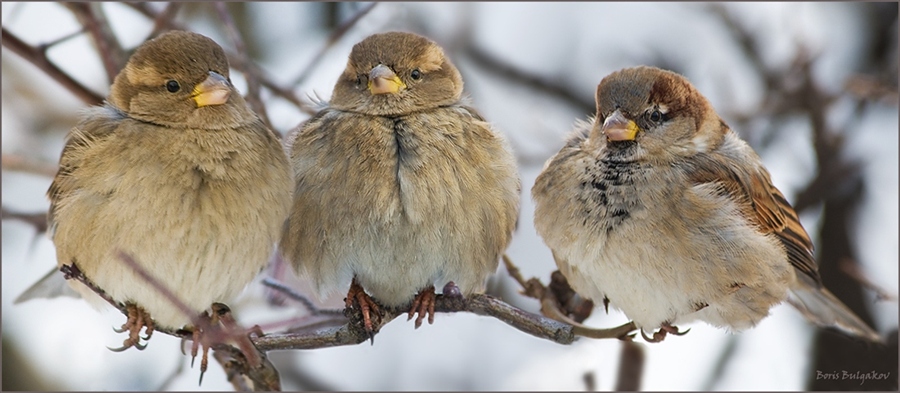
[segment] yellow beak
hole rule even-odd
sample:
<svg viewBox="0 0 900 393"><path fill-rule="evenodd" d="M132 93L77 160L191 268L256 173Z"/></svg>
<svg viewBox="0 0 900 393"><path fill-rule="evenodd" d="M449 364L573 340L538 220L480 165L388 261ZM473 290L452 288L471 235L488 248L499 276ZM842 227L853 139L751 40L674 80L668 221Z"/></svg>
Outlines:
<svg viewBox="0 0 900 393"><path fill-rule="evenodd" d="M609 141L627 141L634 140L638 132L639 128L635 122L624 117L620 110L616 110L615 112L605 119L601 129Z"/></svg>
<svg viewBox="0 0 900 393"><path fill-rule="evenodd" d="M395 94L406 88L406 86L394 72L394 71L385 65L379 64L369 72L369 80L367 86L371 94Z"/></svg>
<svg viewBox="0 0 900 393"><path fill-rule="evenodd" d="M209 71L209 76L202 82L194 87L191 98L196 102L198 107L224 104L228 99L232 91L231 85L225 77L213 71Z"/></svg>

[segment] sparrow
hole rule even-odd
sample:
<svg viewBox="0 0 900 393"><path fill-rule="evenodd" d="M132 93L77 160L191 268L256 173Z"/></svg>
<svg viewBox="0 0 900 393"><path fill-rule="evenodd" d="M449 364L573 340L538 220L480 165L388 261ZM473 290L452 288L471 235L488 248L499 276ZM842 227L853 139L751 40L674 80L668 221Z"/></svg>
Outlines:
<svg viewBox="0 0 900 393"><path fill-rule="evenodd" d="M193 32L170 31L142 44L130 58L123 70L115 77L105 104L88 110L81 122L68 133L57 172L47 193L50 200L49 224L59 266L74 265L84 276L113 299L127 306L129 317L123 329L130 332L120 351L132 346L141 348L139 332L145 326L148 339L155 326L175 330L190 326L191 318L120 260L119 252L129 255L199 316L215 303L231 301L265 266L278 240L290 205L292 177L289 162L278 138L248 106L229 79L229 66L223 49L211 39ZM68 281L73 288L97 307L104 302L81 282Z"/></svg>
<svg viewBox="0 0 900 393"><path fill-rule="evenodd" d="M296 130L289 152L295 180L293 204L279 248L300 274L310 278L320 298L350 284L345 305L361 309L366 331L373 335L372 313L378 316L380 305L393 308L410 305L408 320L418 313L414 326L419 327L426 313L433 324L435 284L454 283L463 295L483 291L486 279L497 269L500 256L510 242L518 216L520 185L515 159L505 139L462 97L463 81L457 69L435 42L413 33L391 32L371 35L353 46L346 66L326 106Z"/></svg>
<svg viewBox="0 0 900 393"><path fill-rule="evenodd" d="M647 341L661 341L667 333L682 334L675 325L697 320L736 332L752 327L769 314L770 308L786 300L813 323L877 342L881 337L822 285L809 236L789 202L773 184L759 156L717 114L709 102L681 74L646 66L619 70L602 79L596 91L596 115L588 122L579 122L563 148L546 162L531 191L536 204L534 220L536 230L551 250L558 267L577 292L619 309L636 324ZM659 329L649 338L644 332Z"/></svg>

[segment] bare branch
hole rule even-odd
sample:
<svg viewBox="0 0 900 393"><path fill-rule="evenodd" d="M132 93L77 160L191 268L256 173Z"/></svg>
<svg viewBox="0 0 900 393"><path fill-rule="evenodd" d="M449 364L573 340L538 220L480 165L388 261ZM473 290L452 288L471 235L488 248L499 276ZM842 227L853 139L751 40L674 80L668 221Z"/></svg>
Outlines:
<svg viewBox="0 0 900 393"><path fill-rule="evenodd" d="M845 82L844 86L847 91L861 101L880 101L893 106L897 106L900 101L900 93L898 93L897 86L882 82L876 78L866 75L858 74L860 75L851 75Z"/></svg>
<svg viewBox="0 0 900 393"><path fill-rule="evenodd" d="M613 328L605 329L592 328L584 325L568 316L571 314L582 321L588 317L593 306L589 300L582 299L583 303L572 302L569 306L564 306L559 300L559 293L574 299L574 292L568 285L563 275L557 271L553 273L554 281L551 287L546 287L536 278L532 278L526 281L521 275L518 268L512 262L504 253L502 257L505 265L511 276L523 286L523 295L540 300L541 312L544 316L572 327L572 331L575 335L585 337L597 339L607 339L611 338L628 339L634 336L629 334L638 329L632 321Z"/></svg>
<svg viewBox="0 0 900 393"><path fill-rule="evenodd" d="M876 301L887 301L898 302L898 295L890 293L890 292L871 281L862 270L857 262L845 258L840 261L839 266L843 272L858 282L864 287L876 294Z"/></svg>
<svg viewBox="0 0 900 393"><path fill-rule="evenodd" d="M645 361L645 353L642 345L631 341L623 340L622 343L617 381L615 391L641 391L641 382Z"/></svg>
<svg viewBox="0 0 900 393"><path fill-rule="evenodd" d="M213 2L213 8L215 9L235 47L237 54L232 60L232 65L244 74L246 77L248 87L247 98L247 102L258 115L268 128L272 129L265 106L262 102L260 94L260 83L256 74L250 71L248 64L250 63L244 42L229 11L224 2Z"/></svg>
<svg viewBox="0 0 900 393"><path fill-rule="evenodd" d="M32 158L17 154L3 154L0 160L0 165L4 171L15 171L49 177L52 177L56 175L58 168L57 166L52 164L38 161Z"/></svg>
<svg viewBox="0 0 900 393"><path fill-rule="evenodd" d="M533 88L545 95L559 99L575 108L582 113L594 113L596 110L593 98L582 98L571 89L563 85L536 75L532 75L505 62L475 45L466 45L466 54L479 65L496 76L512 82Z"/></svg>
<svg viewBox="0 0 900 393"><path fill-rule="evenodd" d="M149 34L149 38L155 37L168 29L171 22L175 18L183 3L175 1L168 3L164 9L153 18L153 28ZM142 2L141 5L145 5Z"/></svg>
<svg viewBox="0 0 900 393"><path fill-rule="evenodd" d="M108 78L108 83L111 84L115 77L125 65L127 60L127 56L119 43L117 38L113 32L102 9L103 4L96 2L67 2L63 4L72 12L92 38L98 50L100 57Z"/></svg>
<svg viewBox="0 0 900 393"><path fill-rule="evenodd" d="M304 68L300 75L294 81L291 86L298 86L306 80L324 56L338 40L346 34L355 24L372 10L379 2L372 2L361 9L349 19L335 29L318 52Z"/></svg>
<svg viewBox="0 0 900 393"><path fill-rule="evenodd" d="M261 361L259 366L252 366L252 362L248 361L244 353L246 352L229 345L218 344L213 346L214 352L213 356L221 365L225 371L228 379L237 391L281 391L279 374L277 370L274 366L267 358L264 353L258 352L261 357Z"/></svg>
<svg viewBox="0 0 900 393"><path fill-rule="evenodd" d="M26 60L33 64L72 93L81 100L90 105L99 105L103 103L104 98L98 94L92 91L63 71L50 61L46 54L46 46L34 47L24 42L16 35L10 32L4 27L2 30L2 46L9 49Z"/></svg>
<svg viewBox="0 0 900 393"><path fill-rule="evenodd" d="M592 371L588 371L583 374L583 380L585 384L585 391L591 392L596 390L596 374Z"/></svg>
<svg viewBox="0 0 900 393"><path fill-rule="evenodd" d="M12 212L4 208L0 208L0 214L4 220L9 219L21 220L33 226L38 233L42 233L46 232L48 228L47 215L46 213L24 213Z"/></svg>
<svg viewBox="0 0 900 393"><path fill-rule="evenodd" d="M271 278L266 278L261 282L266 286L274 289L301 303L311 315L342 315L342 311L333 309L320 309L313 304L306 296L298 293L286 285Z"/></svg>

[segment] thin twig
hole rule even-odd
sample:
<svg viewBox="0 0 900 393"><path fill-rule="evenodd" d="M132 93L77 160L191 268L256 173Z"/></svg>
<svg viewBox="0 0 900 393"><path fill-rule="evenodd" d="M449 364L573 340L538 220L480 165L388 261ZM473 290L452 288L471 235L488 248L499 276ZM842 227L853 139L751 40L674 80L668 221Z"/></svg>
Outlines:
<svg viewBox="0 0 900 393"><path fill-rule="evenodd" d="M248 64L250 63L244 42L229 11L224 2L213 2L213 8L215 9L235 47L237 55L232 61L232 65L244 74L246 78L248 90L246 97L248 103L253 110L270 129L272 128L265 106L262 102L260 94L260 83L256 74L250 71Z"/></svg>
<svg viewBox="0 0 900 393"><path fill-rule="evenodd" d="M98 94L92 91L74 79L67 73L63 71L52 62L48 58L44 47L34 47L26 43L17 36L9 31L4 27L2 30L2 46L7 48L31 63L37 67L85 103L89 105L99 105L103 103L104 98Z"/></svg>
<svg viewBox="0 0 900 393"><path fill-rule="evenodd" d="M583 98L567 87L539 76L531 74L499 59L494 55L474 44L466 46L466 54L479 65L496 76L518 84L530 87L537 90L542 94L559 99L575 108L582 113L592 113L596 110L593 98Z"/></svg>
<svg viewBox="0 0 900 393"><path fill-rule="evenodd" d="M839 264L839 268L846 274L861 284L863 287L868 289L876 294L876 301L887 301L898 302L898 296L889 292L885 289L871 281L862 270L858 263L844 257Z"/></svg>
<svg viewBox="0 0 900 393"><path fill-rule="evenodd" d="M112 29L102 9L103 4L91 2L82 3L78 2L67 2L63 4L72 12L92 38L96 46L108 78L108 84L111 84L115 77L125 65L127 57Z"/></svg>
<svg viewBox="0 0 900 393"><path fill-rule="evenodd" d="M5 171L15 171L44 176L48 177L52 177L56 175L58 168L57 166L49 163L39 161L27 156L16 154L3 154L0 160L0 167Z"/></svg>
<svg viewBox="0 0 900 393"><path fill-rule="evenodd" d="M297 77L291 85L297 86L303 83L311 74L318 64L325 56L324 56L338 40L344 36L353 26L373 9L379 2L372 2L359 10L349 19L336 28L330 35L318 52L302 70L301 74Z"/></svg>
<svg viewBox="0 0 900 393"><path fill-rule="evenodd" d="M174 20L183 3L175 1L168 3L164 9L153 18L153 28L150 33L148 39L155 37L168 29L170 21Z"/></svg>
<svg viewBox="0 0 900 393"><path fill-rule="evenodd" d="M502 258L509 273L523 288L523 295L540 300L541 312L544 316L572 327L573 333L578 336L597 339L607 339L611 338L628 339L632 337L631 332L638 329L632 321L613 328L601 329L589 327L569 317L562 309L562 304L559 300L557 293L561 292L559 288L555 290L543 285L537 278L532 278L526 281L521 274L519 270L512 262L508 256L504 254ZM565 281L557 282L560 287L565 287L570 291L574 293ZM553 274L559 279L565 280L561 274ZM582 314L582 320L588 316Z"/></svg>
<svg viewBox="0 0 900 393"><path fill-rule="evenodd" d="M849 76L845 82L844 87L846 91L862 101L880 101L893 106L897 106L900 101L900 97L896 84L885 83L877 78L866 75L859 74Z"/></svg>
<svg viewBox="0 0 900 393"><path fill-rule="evenodd" d="M297 292L292 288L272 278L268 277L262 280L262 284L278 291L286 295L290 298L299 302L304 306L311 315L342 315L342 310L336 309L321 309L317 307L305 296Z"/></svg>
<svg viewBox="0 0 900 393"><path fill-rule="evenodd" d="M24 213L12 212L5 208L0 208L0 214L3 220L10 219L21 220L33 226L38 233L42 233L46 232L48 228L47 215L46 213Z"/></svg>

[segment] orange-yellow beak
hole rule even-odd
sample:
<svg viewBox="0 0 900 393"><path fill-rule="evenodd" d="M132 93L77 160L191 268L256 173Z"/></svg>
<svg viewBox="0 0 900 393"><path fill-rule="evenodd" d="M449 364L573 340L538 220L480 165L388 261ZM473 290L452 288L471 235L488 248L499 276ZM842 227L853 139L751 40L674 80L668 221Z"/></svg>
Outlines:
<svg viewBox="0 0 900 393"><path fill-rule="evenodd" d="M368 88L371 94L395 94L406 88L406 86L394 72L387 65L379 64L369 72L369 77Z"/></svg>
<svg viewBox="0 0 900 393"><path fill-rule="evenodd" d="M639 129L640 129L634 121L628 119L618 110L617 110L605 119L601 129L609 141L627 141L634 140Z"/></svg>
<svg viewBox="0 0 900 393"><path fill-rule="evenodd" d="M225 77L213 71L209 71L209 76L202 82L194 87L191 98L196 102L198 107L224 104L228 99L232 91L231 85Z"/></svg>

